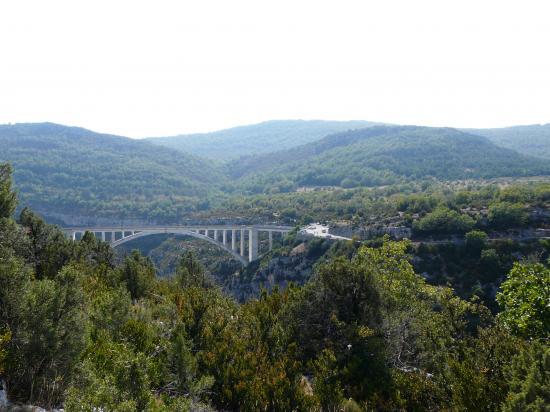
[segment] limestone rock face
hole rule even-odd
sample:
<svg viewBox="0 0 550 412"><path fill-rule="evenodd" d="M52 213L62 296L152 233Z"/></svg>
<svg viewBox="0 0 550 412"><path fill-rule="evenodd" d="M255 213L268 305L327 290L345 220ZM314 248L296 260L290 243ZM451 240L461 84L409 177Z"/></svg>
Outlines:
<svg viewBox="0 0 550 412"><path fill-rule="evenodd" d="M301 244L293 248L290 253L290 256L294 256L305 253L306 251L306 247L305 243L301 243Z"/></svg>

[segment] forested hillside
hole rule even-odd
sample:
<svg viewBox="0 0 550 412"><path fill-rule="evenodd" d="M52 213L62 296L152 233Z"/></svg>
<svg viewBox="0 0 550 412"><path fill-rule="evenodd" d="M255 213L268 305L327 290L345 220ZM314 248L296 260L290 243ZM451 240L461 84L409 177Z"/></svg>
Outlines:
<svg viewBox="0 0 550 412"><path fill-rule="evenodd" d="M299 120L274 120L252 125L242 126L210 133L204 133L166 137L150 138L151 142L197 155L220 160L227 160L237 158L242 156L258 154L287 149L318 140L332 133L371 126L376 123L364 121L333 121L313 120L309 121Z"/></svg>
<svg viewBox="0 0 550 412"><path fill-rule="evenodd" d="M32 207L49 221L64 224L120 224L136 222L176 223L195 217L197 212L219 207L225 199L248 193L292 192L303 186L331 186L347 188L383 186L425 180L479 179L506 176L550 175L550 163L545 160L520 154L512 150L499 147L482 137L447 128L434 128L410 126L374 126L333 134L304 145L271 153L253 155L219 165L176 150L122 137L95 133L85 129L42 123L0 126L0 161L10 161L15 169L15 183L23 205ZM290 136L290 124L285 123L283 128L272 127L272 143L285 145L285 138ZM225 209L218 217L229 215ZM299 133L299 127L292 133Z"/></svg>
<svg viewBox="0 0 550 412"><path fill-rule="evenodd" d="M487 137L496 144L508 148L513 149L521 153L550 159L550 124L534 125L516 126L504 128L484 129L465 129L465 131Z"/></svg>
<svg viewBox="0 0 550 412"><path fill-rule="evenodd" d="M30 124L0 125L0 161L10 161L15 169L15 181L22 205L30 206L53 221L77 222L83 219L93 221L98 218L167 220L172 221L183 214L207 203L209 194L217 189L224 181L223 176L207 162L189 155L145 142L122 137L95 133L85 129L46 123Z"/></svg>
<svg viewBox="0 0 550 412"><path fill-rule="evenodd" d="M262 292L258 297L239 304L208 280L204 268L192 253L183 253L171 278L157 278L151 260L134 251L117 264L111 247L88 233L74 243L26 208L15 222L16 198L12 190L9 167L0 164L0 380L15 408L23 404L70 411L303 411L543 411L549 403L550 383L548 377L550 315L549 298L550 269L546 261L515 261L496 297L499 313L495 315L476 299L464 301L449 287L429 285L410 262L411 243L387 241L376 245L344 246L317 263L304 285ZM483 257L486 246L477 241L456 252ZM307 251L314 255L327 249L321 244ZM279 254L294 246L292 237Z"/></svg>
<svg viewBox="0 0 550 412"><path fill-rule="evenodd" d="M502 176L524 176L550 173L550 164L546 161L523 155L511 150L499 147L482 137L447 128L434 128L410 126L377 126L334 134L318 141L285 151L252 157L229 163L227 169L233 177L240 178L244 187L254 193L268 190L283 191L293 190L298 186L341 186L346 187L369 186L392 184L407 178L418 179L430 177L446 180L472 178L486 178Z"/></svg>

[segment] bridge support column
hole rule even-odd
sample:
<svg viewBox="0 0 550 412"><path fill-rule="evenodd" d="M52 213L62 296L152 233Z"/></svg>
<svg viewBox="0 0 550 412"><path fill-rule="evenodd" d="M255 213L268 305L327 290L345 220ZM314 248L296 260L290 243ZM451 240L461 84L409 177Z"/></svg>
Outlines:
<svg viewBox="0 0 550 412"><path fill-rule="evenodd" d="M244 256L244 252L245 238L245 230L243 229L241 229L240 246L240 255L243 256Z"/></svg>
<svg viewBox="0 0 550 412"><path fill-rule="evenodd" d="M253 262L252 261L257 259L258 257L258 233L257 229L253 228L249 229L249 262Z"/></svg>
<svg viewBox="0 0 550 412"><path fill-rule="evenodd" d="M222 237L223 245L226 246L227 242L227 231L224 229L222 232Z"/></svg>
<svg viewBox="0 0 550 412"><path fill-rule="evenodd" d="M216 229L214 229L214 240L216 240L217 242L218 238L218 230Z"/></svg>
<svg viewBox="0 0 550 412"><path fill-rule="evenodd" d="M71 235L73 241L77 240L76 239L76 232L73 231Z"/></svg>
<svg viewBox="0 0 550 412"><path fill-rule="evenodd" d="M236 230L234 229L232 229L231 242L231 247L234 252L236 249Z"/></svg>
<svg viewBox="0 0 550 412"><path fill-rule="evenodd" d="M273 233L272 231L268 231L269 239L269 251L271 251L273 247Z"/></svg>
<svg viewBox="0 0 550 412"><path fill-rule="evenodd" d="M104 243L105 239L105 233L103 230L101 233L101 239Z"/></svg>

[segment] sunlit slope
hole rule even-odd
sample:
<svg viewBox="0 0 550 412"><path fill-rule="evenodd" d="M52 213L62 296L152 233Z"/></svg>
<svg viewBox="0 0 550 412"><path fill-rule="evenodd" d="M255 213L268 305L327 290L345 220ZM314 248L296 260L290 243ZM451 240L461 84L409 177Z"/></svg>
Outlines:
<svg viewBox="0 0 550 412"><path fill-rule="evenodd" d="M240 160L229 164L226 171L241 180L243 187L256 192L270 188L276 190L289 190L299 186L339 186L350 187L389 184L412 178L417 179L430 177L446 180L473 178L488 178L504 176L526 176L550 173L550 162L525 155L500 147L483 137L448 128L434 128L410 126L376 126L368 128L330 135L318 141L289 150Z"/></svg>
<svg viewBox="0 0 550 412"><path fill-rule="evenodd" d="M64 220L62 216L124 217L131 218L171 219L186 210L192 210L208 199L209 194L223 184L224 179L220 172L210 163L186 154L141 141L122 137L95 133L85 129L47 123L0 125L0 161L10 161L14 167L16 185L22 205L28 205L47 216Z"/></svg>
<svg viewBox="0 0 550 412"><path fill-rule="evenodd" d="M485 129L470 129L466 131L486 137L496 144L508 148L513 149L521 153L544 158L550 159L550 124L534 125L516 126L503 128Z"/></svg>
<svg viewBox="0 0 550 412"><path fill-rule="evenodd" d="M371 122L363 121L283 120L274 120L252 125L241 126L209 133L205 133L153 138L147 139L154 143L183 151L196 155L219 160L227 160L237 158L242 156L260 154L287 149L318 140L332 133L367 127L376 124Z"/></svg>

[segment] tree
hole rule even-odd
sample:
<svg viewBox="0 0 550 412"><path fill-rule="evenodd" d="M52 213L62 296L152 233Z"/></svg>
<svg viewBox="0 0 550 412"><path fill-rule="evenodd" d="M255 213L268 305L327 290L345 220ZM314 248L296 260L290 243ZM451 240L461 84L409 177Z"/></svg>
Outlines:
<svg viewBox="0 0 550 412"><path fill-rule="evenodd" d="M318 358L313 362L314 372L313 391L323 411L336 411L340 410L340 405L344 399L342 388L340 387L341 383L336 357L330 349L324 349Z"/></svg>
<svg viewBox="0 0 550 412"><path fill-rule="evenodd" d="M206 277L205 269L192 251L185 251L181 258L176 270L176 279L179 285L183 288L192 287L204 287L208 285Z"/></svg>
<svg viewBox="0 0 550 412"><path fill-rule="evenodd" d="M533 342L527 350L522 351L513 358L512 362L507 371L506 379L509 383L510 389L502 408L503 412L513 412L517 411L534 412L546 410L550 404L550 349L547 345L537 342Z"/></svg>
<svg viewBox="0 0 550 412"><path fill-rule="evenodd" d="M497 301L502 308L502 312L498 316L505 326L518 335L528 338L548 338L550 331L550 296L550 269L541 263L515 263L508 276L501 286L501 290L496 297Z"/></svg>
<svg viewBox="0 0 550 412"><path fill-rule="evenodd" d="M94 234L90 232L86 232L82 238L74 246L74 259L87 263L88 266L92 267L98 265L104 265L109 268L114 268L114 250L105 242L99 241Z"/></svg>
<svg viewBox="0 0 550 412"><path fill-rule="evenodd" d="M413 227L416 231L428 233L455 234L467 232L473 227L475 222L470 216L461 214L456 211L441 206L425 216L415 223Z"/></svg>
<svg viewBox="0 0 550 412"><path fill-rule="evenodd" d="M6 367L6 363L10 349L10 343L12 336L12 330L17 329L20 323L20 315L24 308L24 303L20 296L25 294L30 281L30 272L23 266L23 262L8 250L0 248L0 376L2 376Z"/></svg>
<svg viewBox="0 0 550 412"><path fill-rule="evenodd" d="M490 224L494 227L500 229L505 229L522 226L528 221L528 215L523 205L517 203L503 202L493 203L489 208L488 213L488 219Z"/></svg>
<svg viewBox="0 0 550 412"><path fill-rule="evenodd" d="M193 401L197 403L203 400L207 400L206 393L211 387L213 383L213 377L206 375L199 378L198 362L192 351L192 341L186 337L181 323L175 330L171 340L169 355L170 368L174 376L175 388L175 392L182 396L190 397Z"/></svg>
<svg viewBox="0 0 550 412"><path fill-rule="evenodd" d="M133 250L130 255L125 258L122 266L120 269L120 278L126 285L132 299L135 300L146 296L153 286L155 281L156 274L155 269L150 259L141 255L139 251Z"/></svg>
<svg viewBox="0 0 550 412"><path fill-rule="evenodd" d="M12 189L12 169L10 165L5 163L0 163L0 218L8 218L12 216L15 210L17 204L17 200L16 193Z"/></svg>
<svg viewBox="0 0 550 412"><path fill-rule="evenodd" d="M17 321L11 328L12 334L7 359L6 376L11 395L17 400L35 402L39 402L50 407L57 406L62 401L64 392L71 379L74 368L84 347L86 327L86 320L84 314L84 298L78 268L74 266L67 266L53 279L43 279L30 282L27 288L18 292L22 305Z"/></svg>
<svg viewBox="0 0 550 412"><path fill-rule="evenodd" d="M20 224L26 229L29 240L29 246L26 258L34 267L36 277L40 279L44 278L48 278L52 279L64 265L68 263L73 256L73 246L69 240L65 238L64 234L56 227L46 224L42 218L27 208L24 208L20 215Z"/></svg>
<svg viewBox="0 0 550 412"><path fill-rule="evenodd" d="M444 381L445 390L450 392L450 410L479 411L490 411L499 410L502 403L506 398L509 388L509 383L506 378L507 368L512 358L518 353L525 349L525 343L520 339L512 335L505 329L497 325L493 327L480 328L476 338L469 336L459 341L457 351L453 353L445 360Z"/></svg>
<svg viewBox="0 0 550 412"><path fill-rule="evenodd" d="M9 330L7 331L3 329L0 333L0 376L2 375L4 371L5 365L4 363L7 356L7 351L6 349L7 345L11 338L11 333Z"/></svg>
<svg viewBox="0 0 550 412"><path fill-rule="evenodd" d="M486 245L487 235L484 231L474 230L466 233L465 238L466 244L466 248L469 254L475 257L478 257L485 246Z"/></svg>

